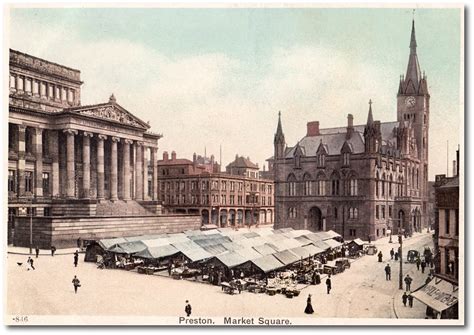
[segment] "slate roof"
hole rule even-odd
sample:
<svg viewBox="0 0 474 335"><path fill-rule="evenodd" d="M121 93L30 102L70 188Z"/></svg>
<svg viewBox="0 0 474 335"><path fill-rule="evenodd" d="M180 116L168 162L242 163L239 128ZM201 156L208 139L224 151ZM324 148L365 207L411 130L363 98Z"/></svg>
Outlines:
<svg viewBox="0 0 474 335"><path fill-rule="evenodd" d="M258 169L258 166L252 162L248 159L243 157L244 156L237 156L235 160L227 165L227 167L244 168L249 168Z"/></svg>

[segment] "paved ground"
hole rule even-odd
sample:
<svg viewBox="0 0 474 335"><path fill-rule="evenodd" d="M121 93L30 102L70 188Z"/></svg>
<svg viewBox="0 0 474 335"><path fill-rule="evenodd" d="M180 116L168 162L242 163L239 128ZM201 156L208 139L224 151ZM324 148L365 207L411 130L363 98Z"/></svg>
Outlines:
<svg viewBox="0 0 474 335"><path fill-rule="evenodd" d="M386 238L375 242L379 249L383 251L385 262L379 263L376 256L364 256L353 263L350 269L341 274L333 276L333 289L328 296L325 285L310 286L303 290L299 297L288 299L282 295L272 296L245 292L240 295L231 296L223 293L218 287L181 280L175 280L159 276L148 276L121 270L98 270L94 264L80 261L78 268L73 267L73 257L66 249L63 255L60 249L54 258L45 252L35 262L36 270L29 271L25 268L27 256L19 254L22 250L14 250L16 254L8 254L7 313L13 315L107 315L182 316L186 298L190 301L193 307L193 316L263 316L284 317L405 318L424 318L425 306L415 300L413 308L403 307L401 300L402 291L398 290L398 263L389 260L389 249L399 247L397 243L389 244ZM432 244L431 235L425 233L416 235L404 241L404 255L409 248L422 251L424 246ZM416 288L424 283L427 273L423 274L413 264L404 264L404 273L408 272L415 279L411 287ZM313 295L313 307L316 313L308 317L303 313L308 293ZM392 281L385 281L384 267L388 261L392 266ZM75 295L71 281L74 275L78 276L82 285L79 289L79 293ZM23 266L18 266L16 262L23 262Z"/></svg>

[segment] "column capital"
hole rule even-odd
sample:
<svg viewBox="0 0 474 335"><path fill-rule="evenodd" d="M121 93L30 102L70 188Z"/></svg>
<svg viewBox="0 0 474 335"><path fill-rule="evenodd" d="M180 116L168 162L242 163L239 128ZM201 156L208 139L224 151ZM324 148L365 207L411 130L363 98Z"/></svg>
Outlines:
<svg viewBox="0 0 474 335"><path fill-rule="evenodd" d="M133 144L133 140L127 139L123 139L123 142L126 144Z"/></svg>
<svg viewBox="0 0 474 335"><path fill-rule="evenodd" d="M120 138L115 136L112 136L111 139L112 142L120 142Z"/></svg>
<svg viewBox="0 0 474 335"><path fill-rule="evenodd" d="M107 139L107 135L100 134L96 137L98 137L98 139L102 140L106 140Z"/></svg>
<svg viewBox="0 0 474 335"><path fill-rule="evenodd" d="M135 141L135 145L140 146L144 146L144 142L142 141Z"/></svg>
<svg viewBox="0 0 474 335"><path fill-rule="evenodd" d="M65 129L64 128L63 133L70 135L77 135L78 133L78 131L74 129Z"/></svg>
<svg viewBox="0 0 474 335"><path fill-rule="evenodd" d="M34 128L33 128L36 135L41 135L44 129L36 127Z"/></svg>
<svg viewBox="0 0 474 335"><path fill-rule="evenodd" d="M82 135L85 137L89 137L92 138L94 134L91 132L84 131Z"/></svg>
<svg viewBox="0 0 474 335"><path fill-rule="evenodd" d="M18 130L22 132L25 132L27 127L27 126L22 124L18 124Z"/></svg>

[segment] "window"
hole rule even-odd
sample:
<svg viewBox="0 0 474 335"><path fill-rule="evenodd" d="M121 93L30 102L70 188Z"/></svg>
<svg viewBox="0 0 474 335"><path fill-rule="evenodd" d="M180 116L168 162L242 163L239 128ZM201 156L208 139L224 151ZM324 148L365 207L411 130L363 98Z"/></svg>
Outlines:
<svg viewBox="0 0 474 335"><path fill-rule="evenodd" d="M458 236L459 236L459 210L457 209L455 209L455 235Z"/></svg>
<svg viewBox="0 0 474 335"><path fill-rule="evenodd" d="M349 235L352 236L356 236L356 229L349 229Z"/></svg>
<svg viewBox="0 0 474 335"><path fill-rule="evenodd" d="M16 175L15 170L9 170L8 173L8 192L12 192L16 193Z"/></svg>
<svg viewBox="0 0 474 335"><path fill-rule="evenodd" d="M151 173L149 173L147 177L148 177L147 181L148 185L148 196L151 197L152 197L153 193L153 174Z"/></svg>
<svg viewBox="0 0 474 335"><path fill-rule="evenodd" d="M312 195L312 182L310 180L306 180L304 183L304 195Z"/></svg>
<svg viewBox="0 0 474 335"><path fill-rule="evenodd" d="M50 98L54 98L54 86L50 84L48 86L48 97Z"/></svg>
<svg viewBox="0 0 474 335"><path fill-rule="evenodd" d="M349 183L350 189L350 195L352 196L356 196L358 194L357 185L357 179L351 178Z"/></svg>
<svg viewBox="0 0 474 335"><path fill-rule="evenodd" d="M42 97L46 96L46 84L42 82L40 84L40 94Z"/></svg>
<svg viewBox="0 0 474 335"><path fill-rule="evenodd" d="M38 95L39 93L39 82L35 80L33 82L33 93L34 95Z"/></svg>
<svg viewBox="0 0 474 335"><path fill-rule="evenodd" d="M344 166L348 166L350 163L350 153L343 153L343 164Z"/></svg>
<svg viewBox="0 0 474 335"><path fill-rule="evenodd" d="M33 172L29 171L25 171L25 192L32 192L32 186L33 179L32 181L33 176Z"/></svg>
<svg viewBox="0 0 474 335"><path fill-rule="evenodd" d="M381 209L382 219L385 219L385 206L383 205L382 204Z"/></svg>
<svg viewBox="0 0 474 335"><path fill-rule="evenodd" d="M385 174L383 174L381 184L382 182L381 187L382 185L381 194L383 198L385 195Z"/></svg>
<svg viewBox="0 0 474 335"><path fill-rule="evenodd" d="M228 182L224 181L221 183L222 189L222 190L226 191L227 187L227 183Z"/></svg>
<svg viewBox="0 0 474 335"><path fill-rule="evenodd" d="M358 217L358 209L356 208L349 208L349 211L348 216L349 214L349 219L357 219Z"/></svg>
<svg viewBox="0 0 474 335"><path fill-rule="evenodd" d="M324 167L325 165L325 156L324 154L321 154L317 155L317 161L318 167Z"/></svg>
<svg viewBox="0 0 474 335"><path fill-rule="evenodd" d="M16 77L12 75L10 75L10 88L15 88L16 86Z"/></svg>
<svg viewBox="0 0 474 335"><path fill-rule="evenodd" d="M230 202L230 205L234 205L235 203L235 196L234 195L230 195L230 200L229 198Z"/></svg>
<svg viewBox="0 0 474 335"><path fill-rule="evenodd" d="M17 79L17 90L22 91L23 91L24 87L24 81L23 77L18 76Z"/></svg>
<svg viewBox="0 0 474 335"><path fill-rule="evenodd" d="M45 207L43 210L43 216L50 216L51 214L51 208L49 207Z"/></svg>
<svg viewBox="0 0 474 335"><path fill-rule="evenodd" d="M272 197L268 197L268 206L272 206Z"/></svg>
<svg viewBox="0 0 474 335"><path fill-rule="evenodd" d="M338 211L337 207L334 207L334 219L337 219L338 217Z"/></svg>
<svg viewBox="0 0 474 335"><path fill-rule="evenodd" d="M333 179L332 182L332 195L339 195L339 180L335 179Z"/></svg>
<svg viewBox="0 0 474 335"><path fill-rule="evenodd" d="M31 94L32 88L31 83L32 83L30 78L26 78L25 83L25 92L30 92Z"/></svg>
<svg viewBox="0 0 474 335"><path fill-rule="evenodd" d="M262 206L265 206L266 204L266 197L264 196L261 197L262 202Z"/></svg>
<svg viewBox="0 0 474 335"><path fill-rule="evenodd" d="M297 209L294 207L290 207L288 211L288 217L291 218L296 218L297 216Z"/></svg>
<svg viewBox="0 0 474 335"><path fill-rule="evenodd" d="M392 189L393 177L394 176L390 175L389 184L389 197L392 197Z"/></svg>
<svg viewBox="0 0 474 335"><path fill-rule="evenodd" d="M65 88L62 88L61 93L61 100L64 101L65 101L67 96L67 92Z"/></svg>
<svg viewBox="0 0 474 335"><path fill-rule="evenodd" d="M50 173L44 172L42 175L42 182L43 194L49 194L50 181L49 174Z"/></svg>
<svg viewBox="0 0 474 335"><path fill-rule="evenodd" d="M318 194L318 195L323 196L325 195L325 180L321 180L321 179L317 181L317 185L318 189L317 188Z"/></svg>
<svg viewBox="0 0 474 335"><path fill-rule="evenodd" d="M290 175L287 180L287 191L289 196L295 196L296 194L296 178L293 176L295 175Z"/></svg>
<svg viewBox="0 0 474 335"><path fill-rule="evenodd" d="M389 210L389 218L392 218L392 207L390 204L388 208Z"/></svg>
<svg viewBox="0 0 474 335"><path fill-rule="evenodd" d="M379 205L376 205L376 212L375 213L376 219L379 219Z"/></svg>
<svg viewBox="0 0 474 335"><path fill-rule="evenodd" d="M450 213L449 209L445 209L445 234L448 235L450 234L450 219L449 217Z"/></svg>
<svg viewBox="0 0 474 335"><path fill-rule="evenodd" d="M235 183L234 182L230 182L230 189L231 191L235 191Z"/></svg>

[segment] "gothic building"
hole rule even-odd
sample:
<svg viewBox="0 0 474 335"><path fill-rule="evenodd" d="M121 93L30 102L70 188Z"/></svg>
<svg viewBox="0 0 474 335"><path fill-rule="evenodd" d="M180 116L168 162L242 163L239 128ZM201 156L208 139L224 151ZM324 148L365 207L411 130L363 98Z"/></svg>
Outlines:
<svg viewBox="0 0 474 335"><path fill-rule="evenodd" d="M426 227L428 202L428 140L430 100L426 76L421 73L417 55L417 47L414 20L411 33L409 59L406 74L400 78L397 100L397 121L383 122L373 119L376 114L370 100L366 124L355 125L352 114L347 115L347 125L342 127L320 129L318 121L308 122L306 135L293 147L286 146L280 114L274 141L273 171L275 178L275 228L289 227L318 231L331 229L350 239L358 237L366 239L370 236L372 240L382 237L390 231L397 234L401 228L409 233Z"/></svg>

